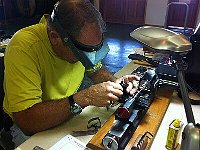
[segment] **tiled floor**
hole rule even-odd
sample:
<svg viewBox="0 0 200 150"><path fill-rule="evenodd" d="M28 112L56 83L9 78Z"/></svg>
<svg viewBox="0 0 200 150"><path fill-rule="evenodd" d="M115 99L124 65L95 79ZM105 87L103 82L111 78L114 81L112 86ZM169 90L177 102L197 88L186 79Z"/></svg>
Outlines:
<svg viewBox="0 0 200 150"><path fill-rule="evenodd" d="M103 64L113 73L114 73L120 70L123 66L127 64L131 61L128 57L129 54L134 53L134 48L138 48L143 46L137 42L132 38L130 37L130 33L139 26L130 25L124 24L115 24L107 23L107 32L105 35L106 39L104 40L107 42L110 49L109 53L107 55L103 60Z"/></svg>

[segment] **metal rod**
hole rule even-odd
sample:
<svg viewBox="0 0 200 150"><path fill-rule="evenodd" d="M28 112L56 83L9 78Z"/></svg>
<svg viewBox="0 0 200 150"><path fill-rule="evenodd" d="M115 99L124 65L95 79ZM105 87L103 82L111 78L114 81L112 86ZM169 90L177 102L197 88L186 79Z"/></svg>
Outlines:
<svg viewBox="0 0 200 150"><path fill-rule="evenodd" d="M185 69L184 65L182 61L183 60L178 60L176 64L177 72L177 76L178 80L181 93L182 97L182 99L184 106L185 111L187 120L188 123L192 123L195 124L195 121L191 105L190 100L188 95L188 91L186 85L186 83L184 77L183 72Z"/></svg>
<svg viewBox="0 0 200 150"><path fill-rule="evenodd" d="M187 25L188 18L189 8L188 4L184 2L172 2L167 5L165 20L164 27L165 28L167 28L168 24L167 26L168 16L169 7L172 5L182 5L186 7L186 11L185 16L186 14L184 22L184 35L186 33Z"/></svg>

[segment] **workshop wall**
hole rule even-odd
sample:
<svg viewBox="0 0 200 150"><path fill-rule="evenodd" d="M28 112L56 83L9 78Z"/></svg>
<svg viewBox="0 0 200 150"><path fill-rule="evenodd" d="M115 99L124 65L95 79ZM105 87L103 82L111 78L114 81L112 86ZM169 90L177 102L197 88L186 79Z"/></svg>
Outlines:
<svg viewBox="0 0 200 150"><path fill-rule="evenodd" d="M163 26L165 21L166 11L168 0L147 0L145 23L145 24ZM4 20L4 19L6 15L6 19L14 19L19 17L23 17L23 14L19 12L19 8L17 8L17 2L20 3L18 2L28 1L26 0L0 0L0 21ZM50 13L53 7L53 5L59 0L27 0L30 2L35 2L36 6L35 14L34 15L46 13ZM99 0L92 0L97 9L99 8ZM196 26L200 21L200 11L199 11ZM4 11L4 9L6 14L5 16ZM33 6L32 10L34 8Z"/></svg>
<svg viewBox="0 0 200 150"><path fill-rule="evenodd" d="M7 20L9 19L13 19L21 17L32 17L36 15L41 15L45 13L49 13L52 11L54 4L59 0L0 0L0 21L1 21L6 18Z"/></svg>
<svg viewBox="0 0 200 150"><path fill-rule="evenodd" d="M152 25L154 25L163 26L165 22L166 11L167 9L168 0L147 0L146 16L145 20L145 24ZM199 24L200 20L200 9L199 7L198 17L196 23L196 27ZM180 1L182 0L178 0Z"/></svg>
<svg viewBox="0 0 200 150"><path fill-rule="evenodd" d="M2 21L5 17L10 19L11 18L16 17L17 14L16 11L15 11L13 6L15 5L12 4L12 0L0 0L0 10L1 8L0 14L1 18L0 18Z"/></svg>
<svg viewBox="0 0 200 150"><path fill-rule="evenodd" d="M168 0L147 0L146 14L145 23L145 24L152 25L164 26L166 11Z"/></svg>

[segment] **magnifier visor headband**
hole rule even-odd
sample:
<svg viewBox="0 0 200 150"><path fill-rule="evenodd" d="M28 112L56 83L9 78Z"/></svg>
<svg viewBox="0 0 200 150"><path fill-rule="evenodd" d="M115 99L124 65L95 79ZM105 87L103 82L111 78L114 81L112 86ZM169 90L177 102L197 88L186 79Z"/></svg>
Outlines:
<svg viewBox="0 0 200 150"><path fill-rule="evenodd" d="M96 45L92 46L90 45L86 45L72 38L70 38L75 47L80 50L87 52L91 52L100 50L102 48L104 40L103 38L103 34L102 36L102 39L100 43Z"/></svg>

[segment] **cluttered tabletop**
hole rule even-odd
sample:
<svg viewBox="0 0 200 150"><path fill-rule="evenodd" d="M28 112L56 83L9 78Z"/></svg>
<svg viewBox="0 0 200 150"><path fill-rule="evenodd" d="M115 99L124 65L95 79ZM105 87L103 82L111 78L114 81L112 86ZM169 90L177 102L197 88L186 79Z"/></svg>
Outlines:
<svg viewBox="0 0 200 150"><path fill-rule="evenodd" d="M69 121L59 126L52 129L42 132L36 134L32 136L26 141L16 148L18 150L32 150L35 146L40 147L44 149L56 149L62 145L68 145L67 147L69 150L71 144L72 149L78 145L73 143L79 143L77 148L84 149L87 147L94 149L104 149L102 142L103 138L108 132L113 124L114 120L114 113L118 106L109 109L93 107L92 106L84 109L84 111L79 115L74 117ZM146 142L145 148L154 150L157 149L163 150L165 149L169 127L169 126L174 119L179 119L184 124L183 126L187 124L184 107L181 99L177 96L176 92L170 91L159 91L154 100L146 114L137 128L134 133L126 147L126 149L131 149L136 142L138 142L138 138L145 134L149 137ZM101 122L101 127L95 135L71 136L76 131L82 131L87 130L88 121L94 118L98 118ZM127 65L123 67L120 71L115 74L116 77L120 77L126 74L130 74L130 73L141 65L136 62L132 61ZM200 116L197 114L200 113L200 105L193 105L192 107L196 122L200 122ZM178 142L180 145L181 137ZM71 137L73 139L70 142ZM82 145L82 147L79 146Z"/></svg>

